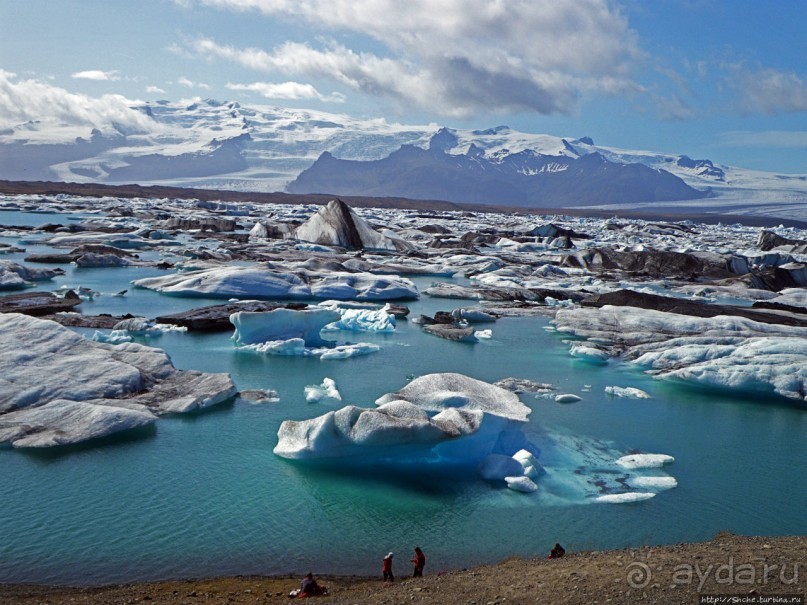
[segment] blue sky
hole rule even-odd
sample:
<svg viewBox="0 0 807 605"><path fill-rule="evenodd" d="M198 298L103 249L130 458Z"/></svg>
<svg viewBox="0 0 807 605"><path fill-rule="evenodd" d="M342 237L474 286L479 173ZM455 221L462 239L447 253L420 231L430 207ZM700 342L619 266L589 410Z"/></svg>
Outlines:
<svg viewBox="0 0 807 605"><path fill-rule="evenodd" d="M134 100L204 98L317 109L364 118L382 117L395 122L481 128L502 124L524 131L572 137L590 136L600 145L678 153L732 165L779 172L807 173L807 3L800 0L621 0L149 0L0 0L0 128L55 110L77 114L94 111L109 112L120 96Z"/></svg>

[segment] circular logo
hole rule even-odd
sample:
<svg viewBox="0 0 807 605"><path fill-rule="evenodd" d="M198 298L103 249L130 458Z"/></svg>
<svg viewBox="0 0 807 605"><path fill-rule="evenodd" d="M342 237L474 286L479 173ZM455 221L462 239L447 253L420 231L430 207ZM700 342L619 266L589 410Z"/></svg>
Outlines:
<svg viewBox="0 0 807 605"><path fill-rule="evenodd" d="M627 566L627 582L630 587L636 589L642 589L646 587L650 584L652 577L652 573L650 567L646 564L642 562L633 562Z"/></svg>

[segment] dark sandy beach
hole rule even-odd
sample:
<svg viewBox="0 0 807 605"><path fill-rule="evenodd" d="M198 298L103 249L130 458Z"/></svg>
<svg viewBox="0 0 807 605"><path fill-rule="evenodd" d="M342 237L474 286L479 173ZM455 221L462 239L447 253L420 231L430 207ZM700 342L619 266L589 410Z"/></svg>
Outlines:
<svg viewBox="0 0 807 605"><path fill-rule="evenodd" d="M399 576L393 584L383 583L379 578L339 577L318 577L320 582L329 588L331 595L310 600L323 604L377 604L422 603L448 605L483 605L513 603L625 604L641 602L665 604L679 603L688 605L709 602L708 596L733 595L740 598L722 602L749 603L796 603L800 601L782 599L783 595L798 595L803 601L807 587L807 537L744 537L722 532L709 542L618 550L570 553L561 560L511 558L494 565L452 571L438 572L427 564L425 578L404 578L402 574L411 572L408 561L396 561L396 572ZM288 592L300 585L298 577L232 577L118 585L99 587L48 587L24 585L0 585L0 603L25 605L154 604L206 605L236 603L248 605L289 602Z"/></svg>

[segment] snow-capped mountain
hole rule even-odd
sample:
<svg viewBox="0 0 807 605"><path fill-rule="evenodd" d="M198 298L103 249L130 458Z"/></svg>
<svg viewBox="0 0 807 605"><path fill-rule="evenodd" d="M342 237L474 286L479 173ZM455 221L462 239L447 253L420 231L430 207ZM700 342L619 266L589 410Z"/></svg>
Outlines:
<svg viewBox="0 0 807 605"><path fill-rule="evenodd" d="M517 151L501 148L488 152L471 140L465 153L456 154L460 139L455 131L443 128L432 137L426 149L406 144L382 160L360 162L336 158L325 151L312 166L301 173L287 188L291 193L313 193L329 191L340 195L369 196L391 195L400 197L533 207L561 207L572 204L600 204L692 200L706 197L710 191L694 189L666 170L651 168L640 163L611 162L598 152L578 154L571 144L562 139L563 147L548 155L529 148ZM492 134L504 132L500 129Z"/></svg>
<svg viewBox="0 0 807 605"><path fill-rule="evenodd" d="M504 126L483 130L442 129L439 125L401 125L380 119L364 120L323 112L202 100L187 104L162 101L135 105L144 119L124 125L114 122L92 128L46 122L27 122L0 130L0 179L156 184L252 191L283 191L326 152L325 160L381 161L397 154L418 155L425 151L446 161L465 164L468 172L455 174L457 187L471 190L468 179L478 183L494 174L523 183L535 177L554 177L544 206L553 205L549 197L556 196L559 205L574 204L581 191L572 175L575 169L608 169L612 178L618 169L634 173L634 180L611 187L612 194L584 201L604 206L639 207L664 200L665 209L675 204L700 211L718 207L721 211L791 216L794 211L807 217L807 176L782 175L734 168L687 156L624 150L599 145L589 138L560 137L519 132ZM392 187L377 187L371 195L397 195ZM523 195L523 204L532 205L529 192ZM319 182L327 193L340 193ZM665 195L650 194L662 187ZM301 191L299 179L291 189ZM435 198L426 191L421 197ZM620 185L625 195L618 195Z"/></svg>

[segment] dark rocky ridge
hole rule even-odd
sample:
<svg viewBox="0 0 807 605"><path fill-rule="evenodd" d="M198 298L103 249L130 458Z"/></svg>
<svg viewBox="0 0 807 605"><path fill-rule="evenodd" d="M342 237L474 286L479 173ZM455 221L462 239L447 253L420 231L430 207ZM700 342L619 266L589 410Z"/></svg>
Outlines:
<svg viewBox="0 0 807 605"><path fill-rule="evenodd" d="M596 307L602 307L606 305L634 307L697 317L715 317L721 315L725 315L742 317L763 323L803 327L807 327L807 317L799 317L785 313L767 312L758 308L742 307L730 305L708 304L702 302L638 292L625 289L589 297L581 301L581 306Z"/></svg>
<svg viewBox="0 0 807 605"><path fill-rule="evenodd" d="M527 151L510 155L499 161L487 158L471 149L464 155L449 155L438 146L427 149L406 145L384 159L372 161L342 160L325 151L311 167L301 173L287 188L289 192L302 194L327 192L339 195L380 196L398 196L419 199L444 199L455 202L502 204L540 208L553 206L686 200L706 197L709 192L699 191L685 184L679 177L662 170L654 170L641 164L617 164L596 153L574 158L563 156L545 156Z"/></svg>

